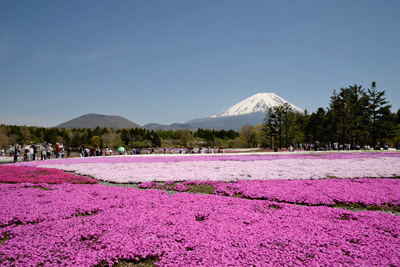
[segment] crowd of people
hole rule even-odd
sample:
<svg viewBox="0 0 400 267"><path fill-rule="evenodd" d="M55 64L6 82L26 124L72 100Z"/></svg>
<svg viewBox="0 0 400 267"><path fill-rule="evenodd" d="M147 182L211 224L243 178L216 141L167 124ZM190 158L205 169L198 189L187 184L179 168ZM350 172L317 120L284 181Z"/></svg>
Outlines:
<svg viewBox="0 0 400 267"><path fill-rule="evenodd" d="M63 143L58 143L53 147L52 143L40 144L35 144L32 142L28 145L24 144L22 145L18 143L14 145L10 145L8 152L10 157L14 157L14 162L17 162L20 158L24 161L36 160L39 154L41 160L48 160L54 158L59 158L70 157L72 149L68 146L65 150ZM1 149L1 156L5 156L5 152L4 149ZM64 154L67 153L67 155Z"/></svg>
<svg viewBox="0 0 400 267"><path fill-rule="evenodd" d="M387 143L383 145L379 143L372 147L368 144L364 144L363 146L354 143L350 144L339 144L338 142L334 142L334 143L323 144L319 143L305 144L304 146L301 144L291 144L288 149L291 153L292 152L296 149L311 151L330 151L335 150L339 151L362 150L387 150L389 149L389 145ZM400 150L400 142L396 147L397 150Z"/></svg>
<svg viewBox="0 0 400 267"><path fill-rule="evenodd" d="M77 150L79 157L85 157L102 156L103 154L103 152L101 148L99 146L96 150L94 147L87 147L79 146L77 149ZM109 154L108 147L106 150L106 155L108 155Z"/></svg>
<svg viewBox="0 0 400 267"><path fill-rule="evenodd" d="M31 141L30 145L21 145L17 143L14 146L10 145L8 152L10 157L14 157L14 162L21 160L25 161L36 160L38 153L40 156L40 160L46 160L71 157L72 148L69 145L66 149L63 143L56 143L54 147L52 143L39 144L35 144ZM388 150L389 148L388 144L381 145L379 142L372 148L368 143L361 146L354 143L350 144L340 144L336 142L332 143L324 144L319 143L305 144L290 144L286 151L293 152L296 150L317 151L350 150ZM121 146L117 151L119 155L153 154L159 153L168 154L206 154L223 153L222 148L215 149L211 147L203 148L158 148L156 151L153 147L139 149L139 148L126 149ZM108 156L112 156L114 151L107 146L104 151L101 147L89 147L79 146L76 150L76 156L81 157ZM0 152L0 156L5 156L6 152L4 148L1 148ZM276 153L279 149L276 145L273 149ZM400 143L398 143L395 149L400 150Z"/></svg>

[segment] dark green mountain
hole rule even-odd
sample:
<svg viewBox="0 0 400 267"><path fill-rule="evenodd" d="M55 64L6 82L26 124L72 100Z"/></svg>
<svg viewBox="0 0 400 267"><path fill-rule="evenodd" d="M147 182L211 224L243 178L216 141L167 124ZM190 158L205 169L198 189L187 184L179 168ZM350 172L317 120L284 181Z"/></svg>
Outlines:
<svg viewBox="0 0 400 267"><path fill-rule="evenodd" d="M141 126L127 119L120 116L103 115L91 113L91 114L84 115L79 117L60 124L55 127L60 128L88 128L92 129L98 127L103 128L105 127L117 129L128 128L141 128Z"/></svg>

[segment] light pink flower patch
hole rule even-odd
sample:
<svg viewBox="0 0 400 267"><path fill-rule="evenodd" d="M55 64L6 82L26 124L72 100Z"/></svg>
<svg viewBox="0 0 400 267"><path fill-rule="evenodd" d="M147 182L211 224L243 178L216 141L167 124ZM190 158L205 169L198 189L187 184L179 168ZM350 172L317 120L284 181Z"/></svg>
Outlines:
<svg viewBox="0 0 400 267"><path fill-rule="evenodd" d="M189 181L196 180L205 181L209 180L216 181L257 180L296 179L321 179L334 177L339 178L374 177L387 177L400 176L400 157L394 157L384 158L364 158L342 159L309 159L305 158L291 159L264 160L242 161L229 160L219 161L194 161L172 162L157 162L119 163L109 164L105 163L48 165L44 165L40 167L56 168L66 171L72 171L78 174L90 176L100 180L118 183L133 183L159 181Z"/></svg>
<svg viewBox="0 0 400 267"><path fill-rule="evenodd" d="M174 155L163 154L149 155L116 156L108 157L95 157L73 158L46 160L43 161L39 160L27 162L19 162L15 165L22 166L60 165L65 164L77 164L104 163L108 164L123 163L151 163L158 162L162 163L175 162L208 161L246 161L269 160L305 159L325 159L329 160L336 159L352 159L359 158L370 159L386 157L387 158L400 158L400 152L345 152L318 152L280 153L230 154L206 154Z"/></svg>

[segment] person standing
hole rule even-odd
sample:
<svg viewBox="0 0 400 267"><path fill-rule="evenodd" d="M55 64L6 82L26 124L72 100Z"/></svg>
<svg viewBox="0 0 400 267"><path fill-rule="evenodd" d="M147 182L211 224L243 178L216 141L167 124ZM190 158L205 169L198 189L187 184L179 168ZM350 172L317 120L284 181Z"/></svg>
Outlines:
<svg viewBox="0 0 400 267"><path fill-rule="evenodd" d="M35 161L35 156L37 152L37 146L31 142L31 148L33 149L33 153L32 160Z"/></svg>
<svg viewBox="0 0 400 267"><path fill-rule="evenodd" d="M51 159L52 149L52 145L49 143L47 146L46 151L47 159L50 160Z"/></svg>
<svg viewBox="0 0 400 267"><path fill-rule="evenodd" d="M79 146L78 149L79 157L82 158L83 156L84 151L82 146Z"/></svg>
<svg viewBox="0 0 400 267"><path fill-rule="evenodd" d="M90 147L89 152L90 157L95 156L95 148L94 147Z"/></svg>
<svg viewBox="0 0 400 267"><path fill-rule="evenodd" d="M46 147L42 145L41 146L41 160L46 160Z"/></svg>
<svg viewBox="0 0 400 267"><path fill-rule="evenodd" d="M30 154L30 148L29 148L26 146L24 150L24 162L27 162L29 160Z"/></svg>
<svg viewBox="0 0 400 267"><path fill-rule="evenodd" d="M14 147L14 162L15 164L18 160L19 154L20 156L20 150L18 142Z"/></svg>
<svg viewBox="0 0 400 267"><path fill-rule="evenodd" d="M29 151L29 160L33 160L33 155L34 151L32 146L30 146Z"/></svg>
<svg viewBox="0 0 400 267"><path fill-rule="evenodd" d="M61 151L59 143L56 143L56 148L55 146L56 152L56 158L60 158L61 156Z"/></svg>
<svg viewBox="0 0 400 267"><path fill-rule="evenodd" d="M67 149L67 158L69 158L71 154L71 149L70 145Z"/></svg>
<svg viewBox="0 0 400 267"><path fill-rule="evenodd" d="M65 150L63 144L60 145L60 149L61 153L60 151L61 155L61 158L64 158L65 152Z"/></svg>

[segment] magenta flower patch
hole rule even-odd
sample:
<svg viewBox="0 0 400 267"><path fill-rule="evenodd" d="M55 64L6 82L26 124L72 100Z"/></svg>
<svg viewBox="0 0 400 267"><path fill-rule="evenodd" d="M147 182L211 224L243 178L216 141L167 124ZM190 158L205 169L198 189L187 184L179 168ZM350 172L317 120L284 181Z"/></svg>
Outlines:
<svg viewBox="0 0 400 267"><path fill-rule="evenodd" d="M379 212L354 212L326 207L307 207L267 201L239 199L217 196L180 193L170 196L164 192L155 190L143 191L98 185L75 185L71 184L51 185L42 184L46 191L29 184L0 184L0 262L2 266L53 266L57 265L76 266L112 265L120 261L139 261L143 259L154 259L154 263L161 266L275 266L279 265L324 266L398 266L400 262L400 216Z"/></svg>
<svg viewBox="0 0 400 267"><path fill-rule="evenodd" d="M56 169L43 168L27 167L19 167L14 165L8 166L2 165L4 166L0 166L0 183L45 183L54 184L67 183L90 184L97 183L97 180L88 178L83 176L79 176Z"/></svg>
<svg viewBox="0 0 400 267"><path fill-rule="evenodd" d="M242 197L250 199L258 199L298 204L333 206L342 203L347 205L356 204L363 206L377 206L400 207L400 179L394 179L380 178L376 179L364 178L358 179L332 179L310 180L240 180L232 183L228 183L217 181L187 181L174 185L173 190L182 192L186 192L195 186L207 185L215 189L212 193L216 195ZM170 189L166 182L164 186L154 182L145 182L139 186L143 189Z"/></svg>

